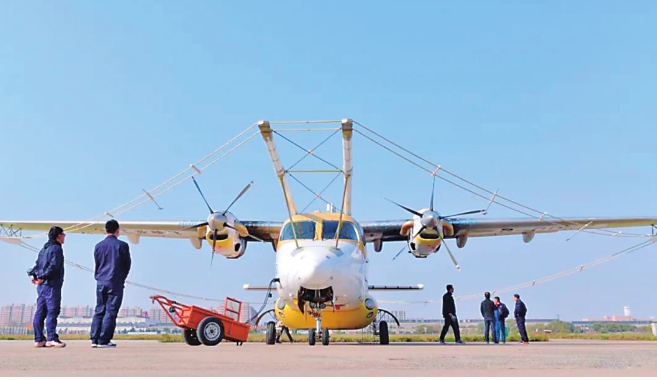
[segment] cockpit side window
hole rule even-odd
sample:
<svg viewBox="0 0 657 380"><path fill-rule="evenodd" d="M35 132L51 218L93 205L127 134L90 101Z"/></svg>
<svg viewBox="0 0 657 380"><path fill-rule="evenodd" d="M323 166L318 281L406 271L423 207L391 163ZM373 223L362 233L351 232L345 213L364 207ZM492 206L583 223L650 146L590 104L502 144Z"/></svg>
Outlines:
<svg viewBox="0 0 657 380"><path fill-rule="evenodd" d="M356 226L351 222L347 221L343 221L340 230L340 234L339 238L342 239L359 241L359 235ZM322 240L335 239L338 227L339 221L323 221L322 230Z"/></svg>
<svg viewBox="0 0 657 380"><path fill-rule="evenodd" d="M296 239L305 239L314 240L315 236L316 226L316 221L297 221L287 223L283 228L280 235L280 240L294 240L296 234ZM294 227L294 234L293 231L293 225Z"/></svg>

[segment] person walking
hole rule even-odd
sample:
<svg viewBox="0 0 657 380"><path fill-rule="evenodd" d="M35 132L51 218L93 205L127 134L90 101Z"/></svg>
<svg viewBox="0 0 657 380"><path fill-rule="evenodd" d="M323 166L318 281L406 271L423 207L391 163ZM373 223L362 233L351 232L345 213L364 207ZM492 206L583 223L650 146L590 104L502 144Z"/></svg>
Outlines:
<svg viewBox="0 0 657 380"><path fill-rule="evenodd" d="M442 312L445 323L440 335L439 342L441 344L445 344L444 339L451 325L455 338L456 344L463 344L465 343L461 340L455 304L452 293L454 292L454 288L450 283L446 287L447 292L443 296Z"/></svg>

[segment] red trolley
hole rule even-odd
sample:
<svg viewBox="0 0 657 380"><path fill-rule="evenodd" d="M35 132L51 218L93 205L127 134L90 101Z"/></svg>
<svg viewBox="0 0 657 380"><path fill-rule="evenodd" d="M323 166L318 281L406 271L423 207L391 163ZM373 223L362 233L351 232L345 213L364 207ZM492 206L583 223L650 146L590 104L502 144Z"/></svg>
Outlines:
<svg viewBox="0 0 657 380"><path fill-rule="evenodd" d="M154 295L150 297L153 303L158 302L164 311L174 324L184 330L183 335L185 342L191 346L207 345L212 346L219 344L224 339L241 345L247 341L251 326L240 321L242 302L227 296L224 307L224 314L199 307L186 305L169 299L160 295Z"/></svg>

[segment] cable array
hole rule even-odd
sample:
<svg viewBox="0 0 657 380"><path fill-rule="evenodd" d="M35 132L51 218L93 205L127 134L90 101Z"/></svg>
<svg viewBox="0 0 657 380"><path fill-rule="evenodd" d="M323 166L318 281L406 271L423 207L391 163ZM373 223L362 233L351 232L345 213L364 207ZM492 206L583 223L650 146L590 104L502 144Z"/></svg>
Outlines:
<svg viewBox="0 0 657 380"><path fill-rule="evenodd" d="M586 269L605 263L631 253L645 248L653 244L657 243L657 236L653 238L625 249L571 269L567 270L532 281L519 284L495 290L490 292L493 295L507 293L535 286L541 284L559 279L574 274L579 273ZM378 301L379 303L400 304L419 304L442 303L442 299L432 299L434 300L416 301ZM482 293L477 293L464 296L455 297L455 301L464 300L477 299L481 297Z"/></svg>
<svg viewBox="0 0 657 380"><path fill-rule="evenodd" d="M113 218L130 211L150 201L155 201L156 198L174 189L190 179L195 175L201 173L227 156L239 148L259 134L259 131L252 134L222 155L206 164L202 166L204 162L215 156L256 126L255 123L234 137L228 142L211 152L198 161L187 168L149 191L145 191L142 195L131 200L111 210L93 217L86 221L64 228L65 232L72 232L86 228L107 217ZM21 237L24 239L32 239L47 236L47 231L43 233ZM172 184L171 183L184 176L184 178ZM170 184L168 187L164 187Z"/></svg>
<svg viewBox="0 0 657 380"><path fill-rule="evenodd" d="M494 192L446 169L441 165L436 164L387 138L358 122L353 120L353 123L362 128L366 133L354 127L355 132L389 152L420 169L429 173L433 176L438 178L469 193L513 211L535 219L542 220L546 217L554 219L545 221L555 225L564 225L577 227L581 228L580 232L616 237L636 237L647 238L653 235L647 234L626 233L600 228L593 228L589 230L583 230L586 226L554 216L500 195L497 191ZM414 159L407 157L382 143L374 138L367 135L366 132L371 134L409 155ZM478 190L488 194L484 195L477 191L455 182L439 174L441 172ZM497 200L500 199L518 207L511 206Z"/></svg>

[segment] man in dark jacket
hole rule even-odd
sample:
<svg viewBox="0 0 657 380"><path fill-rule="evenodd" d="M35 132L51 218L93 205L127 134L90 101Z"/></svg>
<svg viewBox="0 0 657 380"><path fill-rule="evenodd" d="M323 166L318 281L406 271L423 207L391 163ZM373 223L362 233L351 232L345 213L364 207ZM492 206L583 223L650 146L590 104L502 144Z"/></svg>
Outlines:
<svg viewBox="0 0 657 380"><path fill-rule="evenodd" d="M509 311L507 307L504 303L501 303L500 297L495 297L495 304L497 308L496 334L496 338L499 342L501 337L502 343L506 343L506 333L505 320L509 315Z"/></svg>
<svg viewBox="0 0 657 380"><path fill-rule="evenodd" d="M32 278L32 283L37 285L37 308L34 316L33 323L35 338L35 347L55 347L62 348L67 345L60 340L56 330L58 316L61 310L61 292L64 280L64 258L62 246L65 240L63 229L54 225L48 232L48 241L40 251L35 265L28 273ZM44 320L47 328L47 341L44 335Z"/></svg>
<svg viewBox="0 0 657 380"><path fill-rule="evenodd" d="M92 347L100 347L104 348L117 347L112 341L116 325L116 319L122 303L125 282L131 267L131 260L128 244L118 239L120 233L118 221L110 220L105 224L106 238L95 246L94 256L95 262L95 278L97 282L96 292L97 302L91 328L91 335Z"/></svg>
<svg viewBox="0 0 657 380"><path fill-rule="evenodd" d="M454 300L452 294L454 291L453 285L446 285L447 292L443 295L442 312L443 318L445 319L445 323L443 328L441 332L439 340L440 344L445 344L444 339L451 325L454 333L455 339L458 344L465 344L461 341L459 328L458 323L458 319L456 315L456 309Z"/></svg>
<svg viewBox="0 0 657 380"><path fill-rule="evenodd" d="M495 312L496 308L494 303L490 299L490 293L485 291L485 300L482 301L480 307L480 312L484 319L484 339L487 344L489 343L489 332L493 337L494 343L498 343L495 332Z"/></svg>
<svg viewBox="0 0 657 380"><path fill-rule="evenodd" d="M520 300L520 296L517 294L514 295L515 305L514 316L516 321L519 332L521 336L521 343L528 344L529 340L526 329L525 324L525 320L527 309L523 301Z"/></svg>

